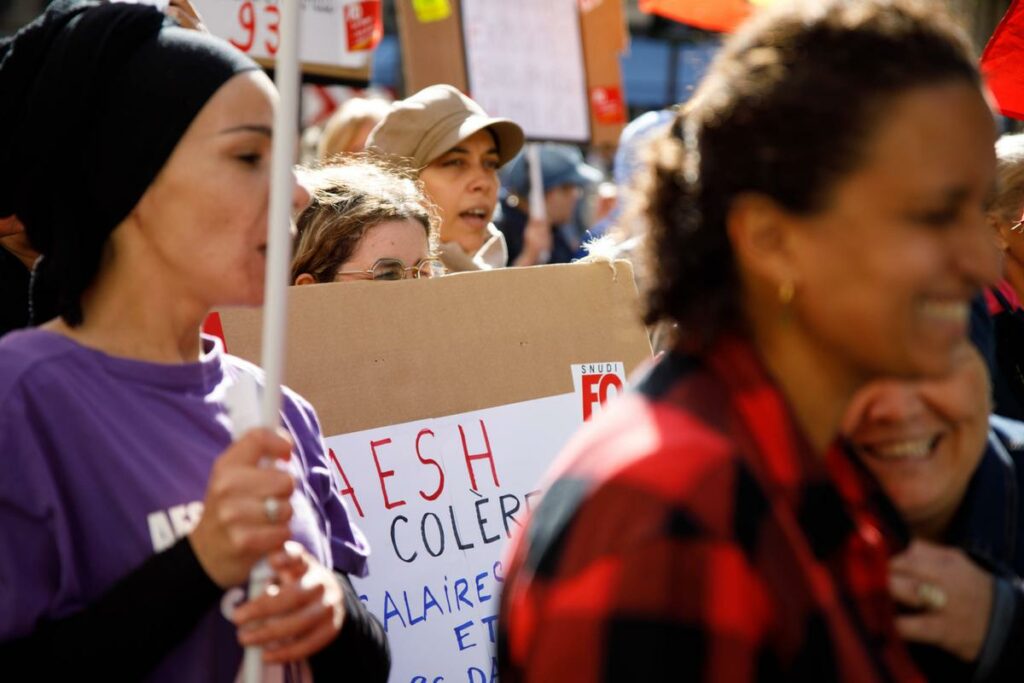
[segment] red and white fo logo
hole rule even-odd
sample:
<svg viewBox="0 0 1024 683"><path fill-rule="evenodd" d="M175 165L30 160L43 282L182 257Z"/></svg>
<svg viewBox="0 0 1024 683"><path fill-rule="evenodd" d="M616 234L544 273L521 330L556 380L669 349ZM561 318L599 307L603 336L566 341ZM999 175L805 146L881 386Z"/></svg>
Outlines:
<svg viewBox="0 0 1024 683"><path fill-rule="evenodd" d="M625 385L624 365L620 362L609 363L591 363L572 365L574 384L577 394L581 402L583 420L587 420L611 399L623 393Z"/></svg>

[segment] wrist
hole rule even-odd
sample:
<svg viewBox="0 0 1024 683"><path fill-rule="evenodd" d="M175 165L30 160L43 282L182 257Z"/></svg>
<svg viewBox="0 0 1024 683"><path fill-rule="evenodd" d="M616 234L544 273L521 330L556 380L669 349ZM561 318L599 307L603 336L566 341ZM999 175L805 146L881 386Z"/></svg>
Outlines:
<svg viewBox="0 0 1024 683"><path fill-rule="evenodd" d="M225 590L233 585L230 579L215 570L213 564L208 559L207 550L208 546L205 541L205 538L198 527L186 536L189 545L198 565L210 580L220 588Z"/></svg>

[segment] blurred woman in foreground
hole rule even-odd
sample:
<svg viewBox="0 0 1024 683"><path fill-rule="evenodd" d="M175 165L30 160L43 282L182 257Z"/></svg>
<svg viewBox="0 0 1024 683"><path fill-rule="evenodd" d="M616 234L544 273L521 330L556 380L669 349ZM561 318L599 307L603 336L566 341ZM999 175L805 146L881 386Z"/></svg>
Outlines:
<svg viewBox="0 0 1024 683"><path fill-rule="evenodd" d="M994 178L994 126L966 40L939 4L909 0L822 1L775 3L728 39L694 97L656 146L651 184L646 193L653 270L647 322L678 322L678 344L640 382L636 392L620 399L572 441L550 474L545 495L512 547L502 597L498 647L502 681L597 680L788 681L921 681L894 624L894 606L888 594L888 557L907 541L900 519L835 440L845 408L856 389L878 376L935 377L950 371L966 332L969 300L999 269L982 211Z"/></svg>

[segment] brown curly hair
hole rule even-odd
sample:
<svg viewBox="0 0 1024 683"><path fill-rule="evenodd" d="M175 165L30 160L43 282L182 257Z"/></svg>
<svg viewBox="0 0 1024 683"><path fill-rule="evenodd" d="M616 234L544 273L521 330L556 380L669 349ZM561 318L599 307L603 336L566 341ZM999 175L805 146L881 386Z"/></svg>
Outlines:
<svg viewBox="0 0 1024 683"><path fill-rule="evenodd" d="M760 193L791 212L807 216L826 208L834 185L861 164L866 143L891 100L913 88L961 80L980 88L980 81L966 37L940 4L923 0L808 0L782 3L764 11L728 40L690 102L682 109L668 132L651 146L648 177L637 208L651 226L647 255L654 273L646 295L648 323L677 322L681 341L691 349L703 349L724 331L745 332L737 267L725 224L733 202L742 193Z"/></svg>
<svg viewBox="0 0 1024 683"><path fill-rule="evenodd" d="M303 181L310 188L311 202L297 220L298 235L291 267L291 283L303 273L308 273L319 283L331 282L338 267L349 259L368 230L384 222L399 220L412 220L421 224L426 232L431 256L436 255L439 221L436 210L426 197L413 169L373 154L356 154L334 160L331 164L302 172Z"/></svg>

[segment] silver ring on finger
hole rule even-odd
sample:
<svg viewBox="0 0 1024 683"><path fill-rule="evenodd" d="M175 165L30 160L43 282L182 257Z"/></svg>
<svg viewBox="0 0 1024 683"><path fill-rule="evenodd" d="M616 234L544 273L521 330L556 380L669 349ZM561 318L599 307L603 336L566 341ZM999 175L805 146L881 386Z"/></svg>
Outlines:
<svg viewBox="0 0 1024 683"><path fill-rule="evenodd" d="M916 594L922 607L928 611L938 611L944 608L947 603L947 596L944 590L937 585L929 582L920 582L917 587Z"/></svg>
<svg viewBox="0 0 1024 683"><path fill-rule="evenodd" d="M280 501L275 497L269 496L264 499L263 504L265 515L269 523L275 523L279 520L281 507Z"/></svg>

